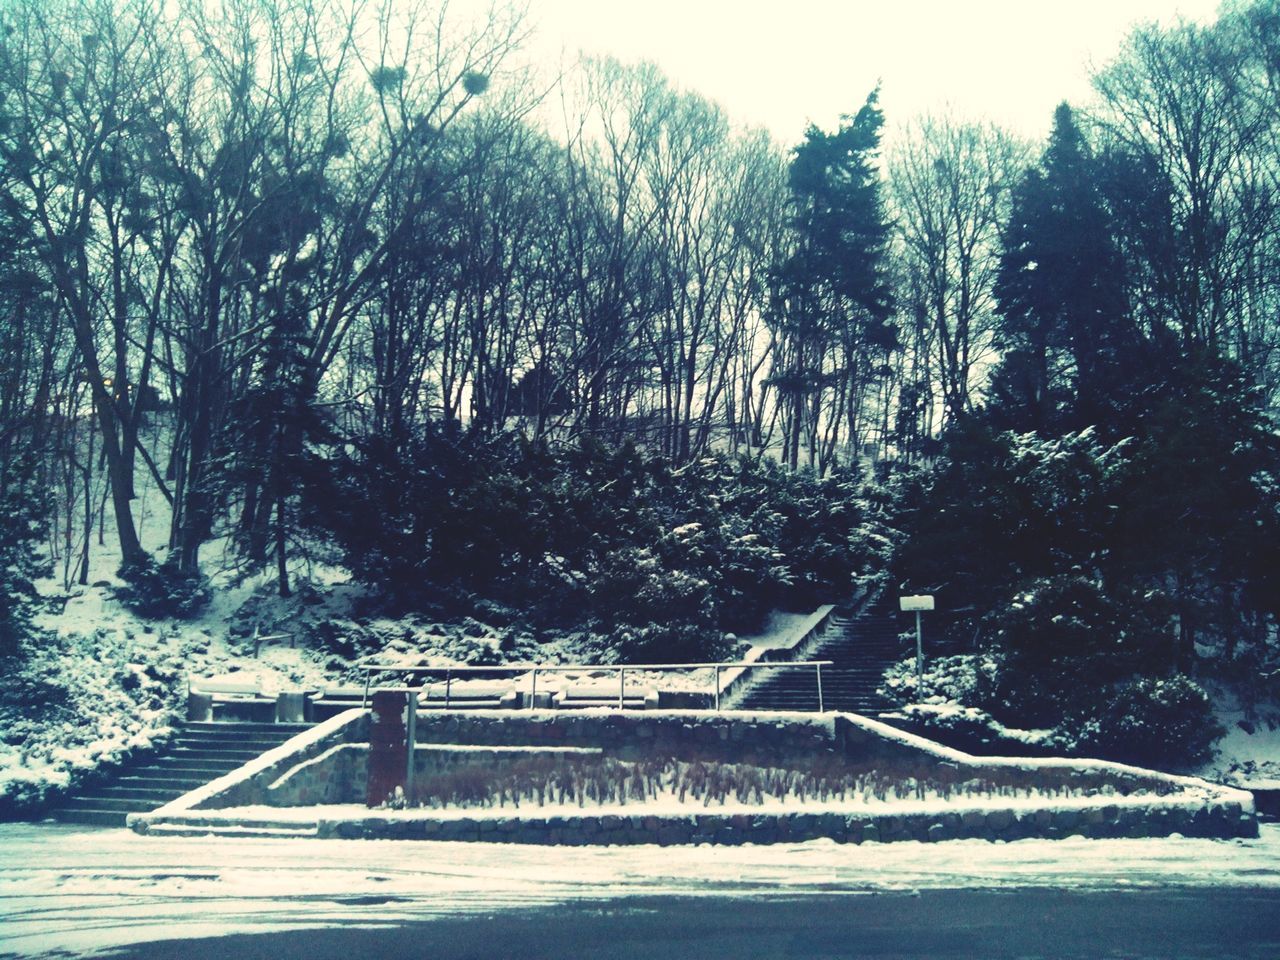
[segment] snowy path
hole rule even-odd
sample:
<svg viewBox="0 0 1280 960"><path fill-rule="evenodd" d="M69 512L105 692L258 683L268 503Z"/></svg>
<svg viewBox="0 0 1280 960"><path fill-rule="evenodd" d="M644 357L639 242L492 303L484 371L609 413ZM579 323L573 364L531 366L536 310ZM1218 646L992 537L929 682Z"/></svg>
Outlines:
<svg viewBox="0 0 1280 960"><path fill-rule="evenodd" d="M974 841L843 846L826 841L761 847L569 848L394 841L171 839L140 837L124 830L86 830L64 826L0 824L0 955L55 951L88 952L159 940L351 925L387 927L440 917L495 913L520 908L653 897L786 898L916 890L1060 888L1087 891L1214 887L1280 892L1280 824L1264 825L1258 841L1162 840L1028 840L1006 845Z"/></svg>

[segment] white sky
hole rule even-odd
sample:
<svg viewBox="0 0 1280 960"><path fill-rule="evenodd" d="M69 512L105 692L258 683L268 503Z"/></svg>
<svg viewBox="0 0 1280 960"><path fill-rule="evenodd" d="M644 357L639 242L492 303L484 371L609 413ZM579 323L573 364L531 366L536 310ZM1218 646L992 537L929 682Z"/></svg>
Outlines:
<svg viewBox="0 0 1280 960"><path fill-rule="evenodd" d="M1082 104L1089 98L1088 66L1111 60L1131 24L1152 20L1169 23L1179 16L1207 22L1215 17L1220 0L841 0L529 0L531 18L539 31L528 53L541 59L584 52L613 55L625 61L652 59L678 84L720 102L737 121L767 126L784 144L798 142L808 121L831 128L841 114L855 111L878 80L882 82L882 102L889 127L949 104L965 118L987 118L1036 139L1047 133L1053 107L1063 99Z"/></svg>

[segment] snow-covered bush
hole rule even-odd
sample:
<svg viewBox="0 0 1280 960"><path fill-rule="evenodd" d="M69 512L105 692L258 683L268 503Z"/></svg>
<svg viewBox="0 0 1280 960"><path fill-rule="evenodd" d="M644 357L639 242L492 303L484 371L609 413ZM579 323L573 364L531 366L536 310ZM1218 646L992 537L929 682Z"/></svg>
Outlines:
<svg viewBox="0 0 1280 960"><path fill-rule="evenodd" d="M1152 589L1137 595L1075 569L1055 576L1034 579L1015 588L1010 596L984 619L982 632L986 641L1002 651L1016 669L1025 672L1051 670L1067 659L1090 658L1095 679L1111 679L1131 673L1138 667L1158 662L1158 651L1168 647L1172 611L1161 593Z"/></svg>
<svg viewBox="0 0 1280 960"><path fill-rule="evenodd" d="M121 630L101 629L85 634L41 633L38 643L27 645L20 660L12 661L5 685L0 686L0 819L32 812L71 788L102 765L117 764L166 737L181 691L182 654L164 637L133 638Z"/></svg>
<svg viewBox="0 0 1280 960"><path fill-rule="evenodd" d="M1097 694L1097 702L1092 708L1078 709L1064 719L1055 732L1053 741L1066 752L1080 756L1094 756L1126 762L1172 768L1194 768L1212 757L1214 743L1225 731L1215 718L1210 699L1203 688L1185 676L1174 675L1162 678L1142 677L1112 685Z"/></svg>
<svg viewBox="0 0 1280 960"><path fill-rule="evenodd" d="M115 590L116 599L140 616L149 619L193 619L208 605L211 598L211 590L208 578L197 572L191 573L180 571L174 563L157 564L150 557L142 561L122 566L118 574L125 582Z"/></svg>
<svg viewBox="0 0 1280 960"><path fill-rule="evenodd" d="M39 495L22 465L11 465L10 473L0 476L0 659L17 655L24 643L33 636L32 618L38 605L38 596L32 582L45 572L36 547L44 531L45 499Z"/></svg>
<svg viewBox="0 0 1280 960"><path fill-rule="evenodd" d="M1022 673L1016 660L989 653L932 659L927 663L921 695L917 698L914 659L901 660L886 672L882 691L899 702L900 725L913 732L961 750L988 755L1044 756L1054 754L1105 759L1165 768L1190 769L1211 758L1214 743L1224 732L1214 716L1210 699L1200 686L1185 676L1104 678L1105 669L1089 677L1090 658L1059 665L1056 674L1039 676Z"/></svg>
<svg viewBox="0 0 1280 960"><path fill-rule="evenodd" d="M884 674L882 692L901 705L918 703L931 704L952 704L986 708L996 701L1001 658L993 653L982 653L926 658L922 679L922 688L917 692L917 678L914 658L907 658L892 665Z"/></svg>
<svg viewBox="0 0 1280 960"><path fill-rule="evenodd" d="M1054 737L1053 730L1026 730L1007 727L993 718L990 714L975 707L962 707L952 704L918 704L904 707L900 712L903 718L896 724L912 732L954 748L978 755L1024 756L1041 757L1061 752L1062 746Z"/></svg>
<svg viewBox="0 0 1280 960"><path fill-rule="evenodd" d="M827 477L781 469L767 460L713 456L678 466L626 444L614 449L587 437L578 447L554 450L515 438L486 443L439 427L393 449L381 440L332 463L328 481L316 485L310 512L314 528L331 535L356 577L411 611L437 601L442 591L519 610L530 628L567 635L579 631L616 641L614 654L631 659L711 659L725 634L756 630L772 607L801 608L849 596L854 587L884 575L891 538L857 476L846 472Z"/></svg>

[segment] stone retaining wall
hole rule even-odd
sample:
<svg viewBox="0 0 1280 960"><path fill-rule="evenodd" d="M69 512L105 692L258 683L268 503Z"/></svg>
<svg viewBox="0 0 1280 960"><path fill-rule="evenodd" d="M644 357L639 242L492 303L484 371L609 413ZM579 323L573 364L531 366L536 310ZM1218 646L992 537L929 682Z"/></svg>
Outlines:
<svg viewBox="0 0 1280 960"><path fill-rule="evenodd" d="M241 786L242 804L280 807L292 807L319 804L364 803L369 749L368 744L340 743L295 766L273 783L264 784L261 779ZM489 773L500 773L514 764L538 756L599 756L601 751L593 748L507 747L462 747L451 745L418 745L415 750L415 780L424 786L431 777L452 774L465 768L482 767Z"/></svg>
<svg viewBox="0 0 1280 960"><path fill-rule="evenodd" d="M259 781L251 786L258 788L256 796L247 799L246 804L285 807L363 802L364 798L369 748L368 744L352 743L339 743L294 767L269 785Z"/></svg>
<svg viewBox="0 0 1280 960"><path fill-rule="evenodd" d="M671 758L688 761L699 760L777 767L827 760L861 768L883 768L903 777L986 780L996 787L1047 791L1069 787L1093 791L1107 784L1122 793L1156 789L1171 779L1155 772L1115 764L972 757L859 716L840 714L763 714L756 712L631 713L612 711L502 713L480 711L465 713L420 713L417 728L417 742L480 746L556 746L597 747L606 755L625 761Z"/></svg>

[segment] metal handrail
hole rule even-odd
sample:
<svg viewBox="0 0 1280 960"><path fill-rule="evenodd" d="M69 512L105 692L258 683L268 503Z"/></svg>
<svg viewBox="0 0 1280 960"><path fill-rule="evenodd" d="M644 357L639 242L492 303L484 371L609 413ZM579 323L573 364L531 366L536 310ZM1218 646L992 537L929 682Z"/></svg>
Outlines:
<svg viewBox="0 0 1280 960"><path fill-rule="evenodd" d="M679 664L517 664L482 666L431 666L384 664L365 664L360 667L366 674L361 708L367 708L372 679L375 673L445 674L445 709L451 704L451 685L454 674L525 674L531 674L530 710L534 708L538 673L616 672L619 680L618 708L622 710L625 700L625 680L627 672L657 671L664 672L713 669L715 677L714 703L716 712L720 711L721 697L721 672L727 669L780 669L813 667L816 671L818 699L818 712L825 712L821 676L822 667L835 665L830 659L809 661L684 663Z"/></svg>

